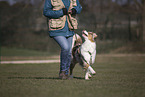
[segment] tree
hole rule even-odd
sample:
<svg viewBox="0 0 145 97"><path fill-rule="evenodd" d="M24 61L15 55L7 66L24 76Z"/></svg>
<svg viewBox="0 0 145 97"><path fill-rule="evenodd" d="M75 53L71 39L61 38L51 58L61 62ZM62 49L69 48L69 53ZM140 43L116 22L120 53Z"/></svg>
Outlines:
<svg viewBox="0 0 145 97"><path fill-rule="evenodd" d="M126 14L131 14L138 15L139 16L138 23L138 29L137 29L139 36L139 40L144 41L145 41L145 0L126 0L126 5L121 5L123 6L118 5L117 8L123 12L128 13ZM120 0L116 0L117 3L121 1Z"/></svg>
<svg viewBox="0 0 145 97"><path fill-rule="evenodd" d="M139 13L141 15L141 19L139 23L140 27L140 30L139 30L141 34L140 40L141 39L143 41L145 41L145 0L141 0L141 2L137 1L139 0L134 0L136 7L137 11L136 9L137 13Z"/></svg>

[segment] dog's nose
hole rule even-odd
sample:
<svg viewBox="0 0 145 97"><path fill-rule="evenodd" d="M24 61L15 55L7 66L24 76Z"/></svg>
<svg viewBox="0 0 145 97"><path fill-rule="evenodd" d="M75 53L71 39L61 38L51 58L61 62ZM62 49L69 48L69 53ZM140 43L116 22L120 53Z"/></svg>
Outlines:
<svg viewBox="0 0 145 97"><path fill-rule="evenodd" d="M81 31L84 32L86 30Z"/></svg>

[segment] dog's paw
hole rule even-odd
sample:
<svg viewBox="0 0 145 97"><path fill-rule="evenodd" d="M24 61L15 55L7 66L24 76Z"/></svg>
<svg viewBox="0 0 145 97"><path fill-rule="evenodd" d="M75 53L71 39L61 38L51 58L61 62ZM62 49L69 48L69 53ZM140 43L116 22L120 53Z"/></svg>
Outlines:
<svg viewBox="0 0 145 97"><path fill-rule="evenodd" d="M89 73L86 77L85 75L85 80L90 80L89 77L90 74Z"/></svg>
<svg viewBox="0 0 145 97"><path fill-rule="evenodd" d="M85 80L91 80L89 78L85 78Z"/></svg>
<svg viewBox="0 0 145 97"><path fill-rule="evenodd" d="M91 79L92 75L91 74L88 75Z"/></svg>
<svg viewBox="0 0 145 97"><path fill-rule="evenodd" d="M96 75L96 72L95 72L93 73L92 74L92 75Z"/></svg>

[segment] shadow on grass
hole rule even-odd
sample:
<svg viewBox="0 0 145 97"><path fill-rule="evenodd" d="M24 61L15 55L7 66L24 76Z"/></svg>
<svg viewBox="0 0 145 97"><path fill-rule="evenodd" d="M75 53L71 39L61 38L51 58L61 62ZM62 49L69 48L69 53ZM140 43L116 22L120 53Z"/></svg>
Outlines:
<svg viewBox="0 0 145 97"><path fill-rule="evenodd" d="M8 77L8 79L54 79L61 80L59 77ZM72 79L84 79L84 77L75 77Z"/></svg>
<svg viewBox="0 0 145 97"><path fill-rule="evenodd" d="M84 80L86 78L82 77L72 77L75 79L83 79Z"/></svg>

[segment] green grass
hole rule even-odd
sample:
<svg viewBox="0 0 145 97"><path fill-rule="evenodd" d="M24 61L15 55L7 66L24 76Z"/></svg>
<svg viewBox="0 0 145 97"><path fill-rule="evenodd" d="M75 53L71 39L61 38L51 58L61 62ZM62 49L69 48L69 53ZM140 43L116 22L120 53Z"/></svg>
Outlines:
<svg viewBox="0 0 145 97"><path fill-rule="evenodd" d="M60 53L57 52L53 53L55 52L41 51L27 49L13 48L2 47L1 50L1 61L9 61L24 60L46 60L50 59L48 60L53 59L59 59L59 55L56 55Z"/></svg>
<svg viewBox="0 0 145 97"><path fill-rule="evenodd" d="M1 56L11 56L9 57L18 56L49 56L54 54L51 52L44 51L46 52L42 51L34 50L27 49L13 48L2 47L1 50Z"/></svg>
<svg viewBox="0 0 145 97"><path fill-rule="evenodd" d="M111 56L105 56L101 55L103 56L97 56L96 61L96 62L93 66L97 73L90 81L85 81L84 78L84 73L82 69L77 65L75 69L74 70L74 74L75 78L71 80L62 80L58 79L59 65L60 64L1 64L0 67L0 97L145 97L145 56L115 56L117 57Z"/></svg>

